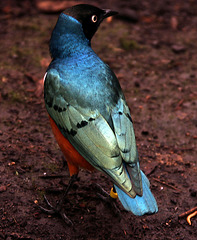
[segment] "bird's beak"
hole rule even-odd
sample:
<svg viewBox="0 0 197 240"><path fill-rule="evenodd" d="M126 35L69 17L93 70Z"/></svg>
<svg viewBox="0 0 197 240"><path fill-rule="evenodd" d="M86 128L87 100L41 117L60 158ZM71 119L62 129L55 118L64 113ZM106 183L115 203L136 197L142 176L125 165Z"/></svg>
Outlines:
<svg viewBox="0 0 197 240"><path fill-rule="evenodd" d="M103 19L106 18L107 18L114 15L118 14L118 12L114 11L109 10L111 9L103 9L104 13L103 15Z"/></svg>

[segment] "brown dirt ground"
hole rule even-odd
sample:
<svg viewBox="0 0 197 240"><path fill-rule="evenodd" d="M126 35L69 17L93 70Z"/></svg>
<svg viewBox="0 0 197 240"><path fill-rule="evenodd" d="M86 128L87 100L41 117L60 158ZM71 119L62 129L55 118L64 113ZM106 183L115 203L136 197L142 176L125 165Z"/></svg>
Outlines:
<svg viewBox="0 0 197 240"><path fill-rule="evenodd" d="M137 217L123 210L121 206L122 220L116 218L110 208L97 197L93 187L93 183L100 183L108 192L112 184L108 178L97 172L92 174L83 171L79 172L80 181L75 184L69 195L69 201L65 203L65 211L74 224L74 227L68 227L58 216L49 216L41 212L35 203L35 199L44 207L43 194L47 195L51 202L55 203L60 196L61 191L69 180L68 169L51 131L44 105L41 80L50 60L48 49L48 43L51 32L57 19L58 13L48 14L41 12L36 8L35 1L17 1L1 1L0 21L0 164L0 239L134 239L197 239L197 217L192 218L192 226L188 225L185 218L178 219L179 214L197 206L197 167L196 163L197 121L197 48L196 42L197 10L197 4L195 0L185 1L144 1L113 1L97 1L97 5L119 10L123 14L118 18L114 18L111 23L104 22L93 40L92 46L102 59L108 63L118 76L129 105L133 119L140 158L141 167L150 179L152 191L157 199L159 210L157 214L150 216ZM136 22L123 20L125 9L133 8L128 14L134 14ZM47 176L56 176L53 178L43 178L45 172Z"/></svg>

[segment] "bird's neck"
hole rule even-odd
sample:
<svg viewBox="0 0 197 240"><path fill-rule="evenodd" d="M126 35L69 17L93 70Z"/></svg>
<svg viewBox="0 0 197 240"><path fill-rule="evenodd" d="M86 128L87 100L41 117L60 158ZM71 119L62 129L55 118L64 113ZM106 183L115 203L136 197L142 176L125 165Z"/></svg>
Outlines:
<svg viewBox="0 0 197 240"><path fill-rule="evenodd" d="M85 50L90 49L90 41L85 37L81 23L80 23L75 19L69 16L62 13L60 16L54 29L50 40L50 51L52 58L63 58L74 54L81 53Z"/></svg>

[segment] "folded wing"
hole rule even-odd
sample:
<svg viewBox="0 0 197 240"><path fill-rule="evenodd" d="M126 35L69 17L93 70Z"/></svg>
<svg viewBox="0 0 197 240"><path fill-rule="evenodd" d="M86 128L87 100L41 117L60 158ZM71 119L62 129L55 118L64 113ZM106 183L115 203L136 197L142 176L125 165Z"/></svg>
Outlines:
<svg viewBox="0 0 197 240"><path fill-rule="evenodd" d="M50 69L47 73L45 80L45 97L46 107L49 114L53 119L62 133L85 159L97 169L107 174L113 181L113 182L131 197L135 197L136 193L141 195L141 179L138 173L139 169L136 146L126 143L131 140L129 135L134 134L132 128L133 128L132 123L127 113L126 104L122 115L116 113L116 108L113 109L108 113L111 114L114 129L112 129L104 117L100 114L99 109L92 110L87 108L83 108L76 104L67 102L66 95L62 93L66 91L60 80L60 77L56 69ZM127 125L123 132L121 134L121 125L126 125ZM133 150L135 150L134 154L135 156L130 159ZM124 160L126 162L126 168L125 168L123 164ZM121 107L118 102L117 109ZM129 177L127 174L126 169L129 173Z"/></svg>

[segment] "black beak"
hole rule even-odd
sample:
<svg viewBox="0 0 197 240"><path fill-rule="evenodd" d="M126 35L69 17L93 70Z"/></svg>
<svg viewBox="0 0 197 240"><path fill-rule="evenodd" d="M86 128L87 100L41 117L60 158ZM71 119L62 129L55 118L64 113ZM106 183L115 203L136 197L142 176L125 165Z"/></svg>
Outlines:
<svg viewBox="0 0 197 240"><path fill-rule="evenodd" d="M111 9L103 9L104 13L103 15L103 19L106 18L107 18L114 15L118 14L118 12L114 11L109 10Z"/></svg>

